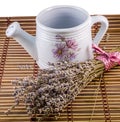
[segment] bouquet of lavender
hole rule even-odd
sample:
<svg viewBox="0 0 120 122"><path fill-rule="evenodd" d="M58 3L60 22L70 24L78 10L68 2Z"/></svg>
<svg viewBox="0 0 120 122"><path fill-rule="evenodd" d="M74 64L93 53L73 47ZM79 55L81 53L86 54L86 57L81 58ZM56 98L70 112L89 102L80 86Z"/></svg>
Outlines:
<svg viewBox="0 0 120 122"><path fill-rule="evenodd" d="M66 62L68 61L59 62L52 64L49 65L53 66L50 69L40 70L37 77L26 77L22 79L17 79L13 81L12 82L15 87L14 89L15 105L11 106L12 107L5 112L7 114L16 106L22 101L26 104L27 113L31 116L34 114L39 114L47 116L54 115L59 115L62 110L72 101L73 101L78 94L79 94L82 89L86 87L88 83L92 81L95 77L97 77L101 74L106 70L108 70L117 64L120 64L120 53L116 51L120 51L120 49L116 49L115 52L107 53L98 47L94 45L93 47L95 50L99 55L96 59L85 61L87 62L80 63Z"/></svg>

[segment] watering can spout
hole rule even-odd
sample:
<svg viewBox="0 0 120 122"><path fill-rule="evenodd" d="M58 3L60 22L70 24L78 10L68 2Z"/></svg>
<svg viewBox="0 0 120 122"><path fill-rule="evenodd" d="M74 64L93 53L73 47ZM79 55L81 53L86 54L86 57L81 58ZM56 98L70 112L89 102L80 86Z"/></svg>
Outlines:
<svg viewBox="0 0 120 122"><path fill-rule="evenodd" d="M21 28L19 23L17 22L12 22L14 23L10 24L6 31L6 36L9 37L13 37L26 51L31 55L34 60L37 60L37 51L35 41L35 37L31 35L26 32Z"/></svg>

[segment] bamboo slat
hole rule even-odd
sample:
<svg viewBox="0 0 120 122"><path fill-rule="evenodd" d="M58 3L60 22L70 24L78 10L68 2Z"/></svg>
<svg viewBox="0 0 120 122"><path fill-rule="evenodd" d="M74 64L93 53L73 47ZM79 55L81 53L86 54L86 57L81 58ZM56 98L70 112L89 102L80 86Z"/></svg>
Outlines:
<svg viewBox="0 0 120 122"><path fill-rule="evenodd" d="M7 38L5 35L5 31L7 27L11 22L16 21L20 22L21 25L23 29L30 33L30 34L35 35L35 27L36 29L35 17L31 16L29 17L1 17L0 20L0 87L1 85L0 92L0 122L31 122L31 121L35 122L35 118L31 118L27 115L24 103L22 103L18 106L7 116L4 113L10 106L14 104L14 100L12 95L13 91L13 87L11 81L18 77L23 77L37 74L37 68L38 68L35 62L30 56L15 40L11 38ZM53 118L49 118L46 120L42 120L45 122L45 121L58 122L120 122L120 66L118 66L107 72L104 75L104 80L101 82L100 87L98 91L97 90L99 83L99 79L97 78L90 83L76 98L72 103L67 106L58 118L59 119L55 120ZM107 51L109 51L114 48L120 46L120 15L104 15L108 18L109 22L109 28L107 32L102 40L100 44L100 47ZM99 24L95 24L92 28L92 36L94 37L98 30L100 25Z"/></svg>

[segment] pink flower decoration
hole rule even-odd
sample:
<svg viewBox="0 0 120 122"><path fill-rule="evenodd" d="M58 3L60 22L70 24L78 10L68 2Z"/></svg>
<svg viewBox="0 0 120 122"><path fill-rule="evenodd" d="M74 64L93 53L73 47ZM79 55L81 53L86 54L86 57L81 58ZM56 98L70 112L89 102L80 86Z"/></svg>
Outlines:
<svg viewBox="0 0 120 122"><path fill-rule="evenodd" d="M79 50L78 45L76 41L70 38L66 38L63 36L59 34L57 34L56 37L57 40L61 40L61 43L57 43L56 42L55 47L56 48L52 49L53 55L56 59L61 60L66 60L71 61L76 58L76 57L78 53L77 53L80 49Z"/></svg>
<svg viewBox="0 0 120 122"><path fill-rule="evenodd" d="M72 49L75 50L78 48L78 45L76 41L71 39L70 41L70 39L66 41L66 43L67 47Z"/></svg>
<svg viewBox="0 0 120 122"><path fill-rule="evenodd" d="M64 59L66 54L68 50L66 47L67 46L63 43L59 43L58 45L58 43L55 45L56 47L57 48L52 50L55 58L59 58L57 59L62 60Z"/></svg>

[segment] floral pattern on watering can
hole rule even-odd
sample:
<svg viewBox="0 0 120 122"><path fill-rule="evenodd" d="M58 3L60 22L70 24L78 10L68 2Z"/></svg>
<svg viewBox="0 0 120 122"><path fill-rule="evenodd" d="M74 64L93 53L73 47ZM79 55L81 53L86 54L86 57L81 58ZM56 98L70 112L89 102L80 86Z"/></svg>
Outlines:
<svg viewBox="0 0 120 122"><path fill-rule="evenodd" d="M58 43L55 43L55 48L51 51L53 52L53 56L57 59L61 61L66 60L67 61L71 61L76 58L76 57L78 53L77 53L80 49L78 46L78 44L75 39L69 38L65 38L64 36L60 35L56 35L56 39L62 41L60 43L56 42Z"/></svg>

